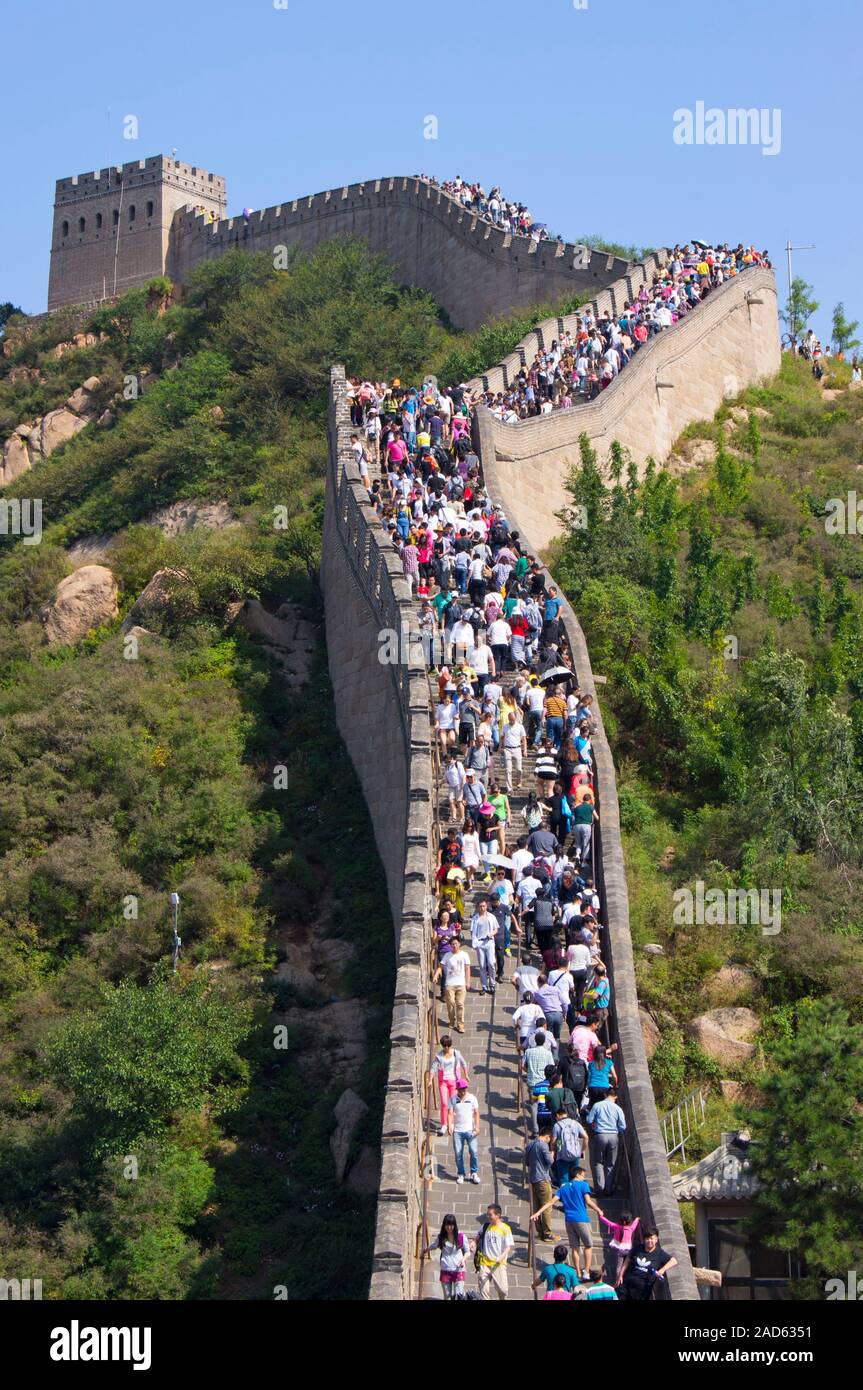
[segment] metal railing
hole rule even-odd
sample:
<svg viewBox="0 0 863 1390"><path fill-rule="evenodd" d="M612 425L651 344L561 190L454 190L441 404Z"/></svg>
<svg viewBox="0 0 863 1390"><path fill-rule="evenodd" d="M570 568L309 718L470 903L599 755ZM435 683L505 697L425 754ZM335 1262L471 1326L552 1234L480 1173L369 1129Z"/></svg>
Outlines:
<svg viewBox="0 0 863 1390"><path fill-rule="evenodd" d="M685 1145L691 1138L694 1130L704 1123L706 1104L704 1092L700 1089L686 1096L671 1110L660 1117L660 1124L662 1129L667 1159L679 1151L685 1161Z"/></svg>

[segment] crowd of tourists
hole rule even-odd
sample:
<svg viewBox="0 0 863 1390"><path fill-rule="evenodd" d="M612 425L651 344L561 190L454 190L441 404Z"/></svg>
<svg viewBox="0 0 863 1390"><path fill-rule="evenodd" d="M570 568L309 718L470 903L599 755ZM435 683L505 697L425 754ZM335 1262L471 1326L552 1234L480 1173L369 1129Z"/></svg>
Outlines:
<svg viewBox="0 0 863 1390"><path fill-rule="evenodd" d="M537 240L550 239L546 224L536 223L527 206L523 203L507 199L496 185L487 192L480 182L467 182L459 175L454 179L441 182L432 176L418 175L427 183L442 190L472 214L514 235L529 236Z"/></svg>
<svg viewBox="0 0 863 1390"><path fill-rule="evenodd" d="M578 313L575 328L552 341L548 349L537 351L532 362L521 368L508 390L487 394L483 401L498 418L509 424L593 400L615 380L643 346L697 308L716 288L751 266L770 266L767 253L740 244L736 247L696 244L674 247L665 266L655 271L651 278L615 317L607 311L596 318L588 305Z"/></svg>
<svg viewBox="0 0 863 1390"><path fill-rule="evenodd" d="M415 388L353 380L348 384L353 452L374 507L389 533L415 601L434 692L434 722L448 826L441 835L436 864L435 975L448 1021L433 1067L440 1099L439 1130L452 1144L455 1184L479 1183L480 1108L463 1051L469 991L493 996L504 983L512 991L513 1048L526 1093L527 1166L537 1244L553 1246L539 1277L551 1299L647 1299L674 1263L651 1227L626 1210L609 1217L602 1207L618 1190L626 1119L618 1101L617 1046L609 1037L611 986L603 952L604 929L593 864L594 831L598 823L592 738L597 731L591 697L579 688L561 622L562 599L499 506L486 493L471 438L472 399L463 384L442 392L431 378ZM444 1298L466 1298L468 1266L475 1265L479 1298L506 1297L513 1235L500 1207L491 1205L478 1231L462 1232L450 1212L427 1254L438 1256ZM590 1212L606 1225L611 1238L604 1272L595 1262ZM566 1243L555 1243L548 1214L555 1203L564 1210Z"/></svg>

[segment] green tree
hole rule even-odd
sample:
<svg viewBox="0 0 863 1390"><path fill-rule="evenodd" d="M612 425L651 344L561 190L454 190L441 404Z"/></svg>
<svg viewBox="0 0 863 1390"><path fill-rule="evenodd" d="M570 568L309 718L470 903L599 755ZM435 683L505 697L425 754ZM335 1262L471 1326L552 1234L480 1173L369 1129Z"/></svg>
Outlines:
<svg viewBox="0 0 863 1390"><path fill-rule="evenodd" d="M752 1168L759 1182L751 1223L751 1232L771 1249L791 1251L803 1259L808 1276L797 1292L804 1297L823 1297L824 1281L861 1266L863 1248L863 1028L852 1024L846 1012L825 999L801 1010L795 1035L778 1039L768 1050L768 1069L759 1084L765 1103L750 1115ZM806 1103L801 1105L801 1088L806 1091Z"/></svg>
<svg viewBox="0 0 863 1390"><path fill-rule="evenodd" d="M858 327L858 321L848 321L845 317L843 302L836 303L833 313L831 336L833 344L837 352L846 353L852 349L860 346L860 340L853 336Z"/></svg>
<svg viewBox="0 0 863 1390"><path fill-rule="evenodd" d="M14 314L22 314L23 310L18 306L13 305L10 301L0 304L0 336L2 336L8 321Z"/></svg>
<svg viewBox="0 0 863 1390"><path fill-rule="evenodd" d="M813 287L801 277L794 277L784 310L780 314L780 319L786 324L793 338L799 339L806 330L809 320L819 307L818 302L811 298Z"/></svg>
<svg viewBox="0 0 863 1390"><path fill-rule="evenodd" d="M227 1099L246 1070L235 1049L249 1031L250 1011L240 998L225 998L214 989L205 970L184 981L157 972L149 986L124 983L114 989L103 987L102 1007L73 1018L53 1045L53 1065L58 1078L73 1091L75 1112L89 1130L91 1149L98 1154L118 1151L139 1136L164 1130L174 1113Z"/></svg>

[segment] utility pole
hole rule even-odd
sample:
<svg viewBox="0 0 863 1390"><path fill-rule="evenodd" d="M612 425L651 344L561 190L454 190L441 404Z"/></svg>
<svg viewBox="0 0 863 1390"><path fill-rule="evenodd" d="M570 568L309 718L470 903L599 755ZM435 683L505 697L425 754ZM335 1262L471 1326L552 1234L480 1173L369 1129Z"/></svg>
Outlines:
<svg viewBox="0 0 863 1390"><path fill-rule="evenodd" d="M794 315L792 263L792 252L813 250L817 248L813 245L801 246L796 247L792 245L789 237L785 247L787 258L789 293L788 303L789 307L789 328L792 341L792 349L796 339L796 323Z"/></svg>

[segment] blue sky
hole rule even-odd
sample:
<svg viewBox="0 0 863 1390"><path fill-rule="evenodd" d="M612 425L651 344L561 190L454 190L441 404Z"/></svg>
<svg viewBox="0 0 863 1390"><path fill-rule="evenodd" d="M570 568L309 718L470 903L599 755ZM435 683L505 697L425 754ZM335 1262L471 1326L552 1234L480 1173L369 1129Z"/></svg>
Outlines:
<svg viewBox="0 0 863 1390"><path fill-rule="evenodd" d="M351 4L340 0L229 0L38 0L3 0L0 22L5 120L0 169L6 196L0 226L0 294L32 312L45 308L54 179L178 148L179 157L227 177L230 211L266 205L363 178L424 172L496 182L569 240L594 232L621 242L658 245L695 237L753 241L770 251L786 293L785 241L818 247L795 257L795 271L813 283L821 307L813 323L826 336L836 300L863 322L863 293L851 241L861 224L858 110L863 42L863 8L858 1L730 0L713 7L673 0L653 6L641 0L565 0L371 0ZM781 150L771 157L756 146L676 145L673 112L701 102L714 107L781 110ZM138 117L139 140L123 139L123 117ZM437 117L438 139L424 139L424 119Z"/></svg>

